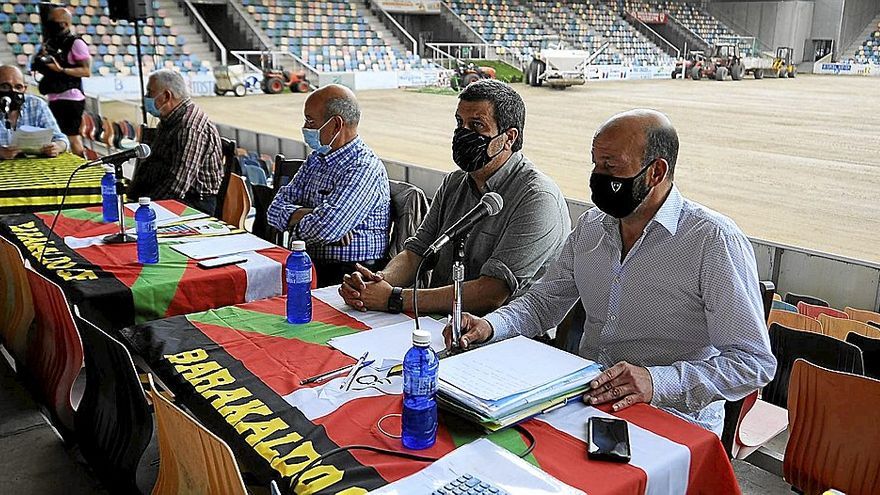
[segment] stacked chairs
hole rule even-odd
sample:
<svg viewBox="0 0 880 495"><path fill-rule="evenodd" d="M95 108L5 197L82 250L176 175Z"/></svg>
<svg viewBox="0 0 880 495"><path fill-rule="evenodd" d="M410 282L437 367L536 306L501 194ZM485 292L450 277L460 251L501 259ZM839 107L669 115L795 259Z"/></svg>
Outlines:
<svg viewBox="0 0 880 495"><path fill-rule="evenodd" d="M875 31L871 32L868 36L856 50L853 56L855 61L859 63L868 64L880 65L880 23L878 23Z"/></svg>
<svg viewBox="0 0 880 495"><path fill-rule="evenodd" d="M865 323L847 318L838 318L831 316L825 313L819 315L818 319L822 327L824 334L844 341L849 333L853 333L874 338L880 338L880 329L877 329Z"/></svg>
<svg viewBox="0 0 880 495"><path fill-rule="evenodd" d="M112 121L106 117L87 110L83 114L83 120L80 130L80 134L87 143L100 143L108 149L128 149L134 146L140 140L140 127L128 120Z"/></svg>
<svg viewBox="0 0 880 495"><path fill-rule="evenodd" d="M358 13L356 5L344 0L334 0L318 3L305 0L241 0L245 10L273 42L282 49L300 57L318 70L328 72L398 70L432 66L429 62L408 51L404 53L391 47Z"/></svg>
<svg viewBox="0 0 880 495"><path fill-rule="evenodd" d="M88 44L92 58L92 74L104 76L118 74L122 76L137 74L138 68L135 45L134 26L125 20L114 22L108 17L107 0L69 0L68 6L73 18L73 29ZM156 11L156 15L147 19L140 30L144 70L148 72L160 68L175 68L184 72L208 72L212 64L191 54L184 38L180 36L165 12L159 8L158 2L153 0L152 6ZM0 24L19 66L27 68L33 55L41 43L41 26L39 12L39 0L0 0Z"/></svg>

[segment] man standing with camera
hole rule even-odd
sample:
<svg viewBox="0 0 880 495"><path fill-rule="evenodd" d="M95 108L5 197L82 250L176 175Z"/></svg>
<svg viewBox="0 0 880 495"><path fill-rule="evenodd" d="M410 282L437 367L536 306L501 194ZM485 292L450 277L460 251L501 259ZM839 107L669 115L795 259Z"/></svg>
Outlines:
<svg viewBox="0 0 880 495"><path fill-rule="evenodd" d="M69 137L71 152L83 156L83 144L79 134L85 103L85 96L83 92L82 79L91 75L91 60L88 47L82 39L71 32L72 16L65 7L58 7L51 10L48 20L44 25L43 43L32 64L32 68L44 76L39 83L39 92L47 97L51 111L55 117L62 132Z"/></svg>

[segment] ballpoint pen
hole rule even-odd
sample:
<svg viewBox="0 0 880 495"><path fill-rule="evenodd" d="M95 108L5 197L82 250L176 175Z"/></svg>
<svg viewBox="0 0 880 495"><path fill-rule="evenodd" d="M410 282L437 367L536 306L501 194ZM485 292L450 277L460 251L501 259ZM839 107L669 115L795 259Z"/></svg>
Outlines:
<svg viewBox="0 0 880 495"><path fill-rule="evenodd" d="M347 390L349 389L354 378L363 366L368 354L367 350L357 361L350 371L345 381L340 385L340 390Z"/></svg>
<svg viewBox="0 0 880 495"><path fill-rule="evenodd" d="M355 363L353 364L346 365L339 368L322 373L305 379L300 382L301 385L324 381L337 375L348 371L357 364ZM363 366L368 366L374 363L374 360L363 362Z"/></svg>

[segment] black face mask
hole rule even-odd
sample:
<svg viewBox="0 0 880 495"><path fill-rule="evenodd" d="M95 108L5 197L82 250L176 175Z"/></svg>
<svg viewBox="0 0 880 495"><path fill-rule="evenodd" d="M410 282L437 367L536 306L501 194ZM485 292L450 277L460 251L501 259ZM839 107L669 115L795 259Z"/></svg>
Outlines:
<svg viewBox="0 0 880 495"><path fill-rule="evenodd" d="M503 151L503 146L499 152L491 156L488 155L488 147L492 140L504 133L502 132L492 137L482 135L474 131L461 127L455 129L452 146L453 159L457 166L466 172L474 172L482 168L499 154Z"/></svg>
<svg viewBox="0 0 880 495"><path fill-rule="evenodd" d="M592 202L603 212L616 218L623 218L629 216L645 199L652 189L646 185L646 180L638 181L653 163L647 165L635 176L627 178L620 178L595 172L591 173L590 182Z"/></svg>
<svg viewBox="0 0 880 495"><path fill-rule="evenodd" d="M10 99L9 112L19 110L23 106L25 95L21 93L14 91L0 91L0 99L7 97ZM0 108L0 110L5 110L4 108Z"/></svg>
<svg viewBox="0 0 880 495"><path fill-rule="evenodd" d="M55 38L60 36L65 33L65 29L62 24L55 21L47 21L44 25L45 35L50 38Z"/></svg>

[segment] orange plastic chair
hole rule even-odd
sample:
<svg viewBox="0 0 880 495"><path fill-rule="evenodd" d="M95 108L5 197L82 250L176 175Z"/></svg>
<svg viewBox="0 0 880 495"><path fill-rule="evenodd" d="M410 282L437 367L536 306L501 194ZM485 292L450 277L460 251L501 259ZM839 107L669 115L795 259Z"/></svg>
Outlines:
<svg viewBox="0 0 880 495"><path fill-rule="evenodd" d="M224 201L222 211L222 220L231 225L241 229L245 229L245 221L248 213L251 207L251 203L244 178L236 174L230 174L230 180Z"/></svg>
<svg viewBox="0 0 880 495"><path fill-rule="evenodd" d="M52 416L61 427L62 433L73 432L75 403L80 401L72 396L74 383L83 367L83 345L65 296L60 287L29 267L27 273L35 309L34 325L29 335L25 364L25 370L29 383L37 396L49 409Z"/></svg>
<svg viewBox="0 0 880 495"><path fill-rule="evenodd" d="M777 301L781 301L783 300L781 295L777 293L774 293L773 298L773 300Z"/></svg>
<svg viewBox="0 0 880 495"><path fill-rule="evenodd" d="M876 427L876 411L880 410L880 381L866 377L833 371L814 365L804 360L797 360L792 370L788 399L790 434L784 457L783 468L784 479L794 487L806 494L818 494L832 487L849 495L863 495L876 494L880 481L880 448L880 428Z"/></svg>
<svg viewBox="0 0 880 495"><path fill-rule="evenodd" d="M806 316L802 314L776 309L771 309L768 321L768 327L774 323L778 323L786 327L809 332L822 333L822 328L821 324L817 319Z"/></svg>
<svg viewBox="0 0 880 495"><path fill-rule="evenodd" d="M154 407L156 420L160 462L158 478L152 492L153 495L175 494L179 493L213 495L246 495L246 491L239 468L229 447L225 442L190 417L158 392L150 374L149 378L150 388L149 394Z"/></svg>
<svg viewBox="0 0 880 495"><path fill-rule="evenodd" d="M821 314L818 319L822 326L822 333L840 340L845 340L847 334L851 332L868 337L875 338L880 338L880 330L862 322L850 319L835 318L826 314Z"/></svg>
<svg viewBox="0 0 880 495"><path fill-rule="evenodd" d="M875 322L880 323L880 313L875 312L866 310L862 310L850 307L846 307L845 312L851 319L862 322L866 323L871 322Z"/></svg>
<svg viewBox="0 0 880 495"><path fill-rule="evenodd" d="M850 316L843 312L833 308L814 305L800 301L797 305L799 313L803 314L812 318L818 318L822 314L827 314L834 317L847 319Z"/></svg>
<svg viewBox="0 0 880 495"><path fill-rule="evenodd" d="M22 364L26 356L28 333L34 317L34 308L23 257L17 247L4 238L0 236L0 341L17 363Z"/></svg>

